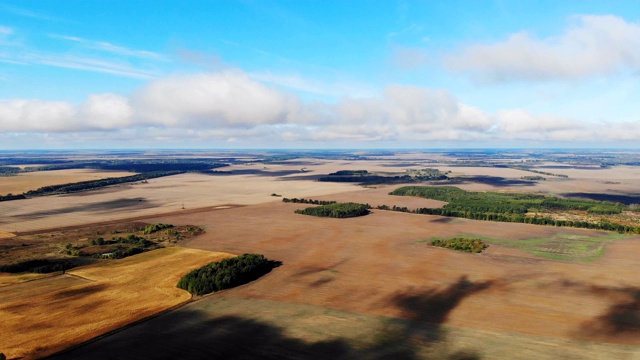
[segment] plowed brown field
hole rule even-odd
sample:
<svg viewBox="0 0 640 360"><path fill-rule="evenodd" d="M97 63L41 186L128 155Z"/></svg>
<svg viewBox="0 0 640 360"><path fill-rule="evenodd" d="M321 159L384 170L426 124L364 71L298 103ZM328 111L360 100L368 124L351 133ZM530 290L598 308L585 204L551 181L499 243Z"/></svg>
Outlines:
<svg viewBox="0 0 640 360"><path fill-rule="evenodd" d="M430 247L419 241L436 236L442 237L469 234L515 240L544 237L557 233L598 236L606 233L577 229L558 228L521 224L497 223L379 211L364 217L348 219L332 219L308 217L292 212L305 205L275 203L192 215L187 218L173 217L170 221L198 223L206 228L206 234L188 242L186 246L201 249L236 252L259 252L285 263L271 275L250 286L228 292L225 297L254 298L315 305L348 311L403 318L470 328L573 339L591 340L640 345L640 323L634 309L640 289L640 279L636 275L640 269L636 254L640 252L640 239L620 240L608 245L605 257L591 263L571 263L548 261L514 249L492 246L485 253L477 255ZM615 312L621 307L628 306L629 324L620 324ZM438 297L442 303L432 302Z"/></svg>

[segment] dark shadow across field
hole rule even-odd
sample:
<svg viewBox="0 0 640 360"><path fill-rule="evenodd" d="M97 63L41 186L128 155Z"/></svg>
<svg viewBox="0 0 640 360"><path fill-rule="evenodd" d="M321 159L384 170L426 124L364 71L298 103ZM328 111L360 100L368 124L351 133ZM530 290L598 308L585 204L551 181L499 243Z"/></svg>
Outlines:
<svg viewBox="0 0 640 360"><path fill-rule="evenodd" d="M236 169L229 171L221 171L218 173L207 173L208 175L217 176L226 176L245 175L249 175L269 177L279 177L291 175L296 174L303 174L312 171L290 170L286 170L274 171L255 169Z"/></svg>
<svg viewBox="0 0 640 360"><path fill-rule="evenodd" d="M602 193L564 193L559 195L566 198L575 198L602 201L616 202L621 203L627 205L636 204L640 204L640 194L621 195Z"/></svg>
<svg viewBox="0 0 640 360"><path fill-rule="evenodd" d="M32 212L18 215L15 215L15 217L23 219L37 218L46 217L54 215L64 214L85 211L105 211L118 210L128 208L143 209L156 207L157 205L153 202L148 201L142 197L138 197L134 198L123 198L102 202L73 206L52 210Z"/></svg>
<svg viewBox="0 0 640 360"><path fill-rule="evenodd" d="M174 359L178 358L199 359L418 359L431 352L436 343L446 340L446 332L442 326L450 312L466 298L491 286L490 282L474 283L462 276L457 282L442 289L430 289L415 293L402 293L390 299L388 305L400 308L407 317L402 319L381 318L372 323L364 321L355 315L353 321L331 323L322 327L325 339L315 341L290 335L288 329L261 319L256 319L223 310L203 311L209 307L226 307L234 299L205 298L177 310L162 315L50 358L55 359ZM283 316L296 317L285 321L307 324L302 333L318 333L317 324L307 323L332 310L310 307L303 311L286 311L287 305L283 303L265 311L283 311ZM480 359L474 351L441 349L437 353L437 359ZM370 340L364 342L356 336L342 336L349 328L357 325L374 326L364 331L373 335ZM250 310L246 304L260 306L260 302L253 303L245 301L242 313L261 312L261 308Z"/></svg>
<svg viewBox="0 0 640 360"><path fill-rule="evenodd" d="M459 176L457 177L450 178L450 180L446 182L447 185L451 185L462 184L471 182L476 183L481 183L486 184L497 187L522 186L531 186L535 185L536 181L529 181L517 179L511 179L502 177L488 176Z"/></svg>
<svg viewBox="0 0 640 360"><path fill-rule="evenodd" d="M402 343L396 344L385 353L372 349L357 349L350 345L348 341L338 338L326 341L310 342L286 335L283 329L261 321L237 316L226 316L210 317L201 311L179 310L137 325L120 332L49 359L228 359L349 359L372 358L396 358L411 359L416 358L414 351Z"/></svg>

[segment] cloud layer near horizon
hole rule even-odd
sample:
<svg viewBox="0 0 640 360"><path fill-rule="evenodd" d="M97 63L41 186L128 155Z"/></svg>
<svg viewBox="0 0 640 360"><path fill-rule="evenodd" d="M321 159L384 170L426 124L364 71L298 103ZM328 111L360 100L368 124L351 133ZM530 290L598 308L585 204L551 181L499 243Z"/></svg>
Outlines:
<svg viewBox="0 0 640 360"><path fill-rule="evenodd" d="M8 133L72 134L98 132L97 141L105 141L117 132L119 138L143 136L156 141L167 140L179 134L184 140L242 142L250 144L258 138L263 143L281 144L285 142L310 142L441 141L493 141L497 140L552 141L601 141L632 140L640 137L640 128L637 124L585 123L546 114L537 114L521 109L506 109L491 113L461 102L449 91L415 86L388 85L380 96L364 98L343 98L335 103L319 102L304 102L296 95L266 85L237 69L219 72L174 76L152 80L127 97L111 93L90 95L82 104L22 99L0 100L0 132Z"/></svg>
<svg viewBox="0 0 640 360"><path fill-rule="evenodd" d="M468 73L479 81L494 83L521 81L569 80L628 71L635 72L640 71L640 25L612 15L574 15L572 24L562 35L540 39L526 32L513 33L504 41L491 44L473 45L462 48L458 53L445 57L444 62L452 70Z"/></svg>

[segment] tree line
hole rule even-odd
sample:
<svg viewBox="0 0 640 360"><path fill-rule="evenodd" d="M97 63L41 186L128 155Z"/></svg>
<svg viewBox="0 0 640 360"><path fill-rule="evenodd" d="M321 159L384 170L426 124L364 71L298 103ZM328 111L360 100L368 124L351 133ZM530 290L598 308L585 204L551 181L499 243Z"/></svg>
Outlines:
<svg viewBox="0 0 640 360"><path fill-rule="evenodd" d="M556 219L546 216L527 216L528 213L541 212L557 210L584 210L592 214L617 214L624 210L633 210L620 203L604 202L586 200L566 199L533 194L517 194L486 192L470 192L454 187L429 187L409 186L394 190L390 195L411 196L416 196L449 202L441 208L421 208L410 210L405 207L379 205L377 209L422 214L466 218L476 220L523 223L563 227L571 227L593 229L640 234L640 227L615 223L605 220L597 222L579 221Z"/></svg>
<svg viewBox="0 0 640 360"><path fill-rule="evenodd" d="M309 199L300 198L302 199L294 198L291 199L287 198L283 198L282 201L286 203L301 203L305 204L324 205L334 204L337 202L335 201L326 201Z"/></svg>
<svg viewBox="0 0 640 360"><path fill-rule="evenodd" d="M35 190L30 190L25 193L26 196L38 196L70 193L96 189L100 188L124 183L141 181L149 179L173 175L184 173L184 171L174 170L172 171L166 171L152 172L122 177L115 177L71 183L56 185L52 185L39 188Z"/></svg>

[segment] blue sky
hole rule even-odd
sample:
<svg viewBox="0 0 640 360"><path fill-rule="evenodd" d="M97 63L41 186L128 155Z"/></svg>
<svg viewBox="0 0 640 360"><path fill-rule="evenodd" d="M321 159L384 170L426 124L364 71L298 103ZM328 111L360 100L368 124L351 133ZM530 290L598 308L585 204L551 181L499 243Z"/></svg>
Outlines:
<svg viewBox="0 0 640 360"><path fill-rule="evenodd" d="M0 2L0 149L167 148L373 148L512 147L639 147L640 131L640 1L158 1L24 1Z"/></svg>

